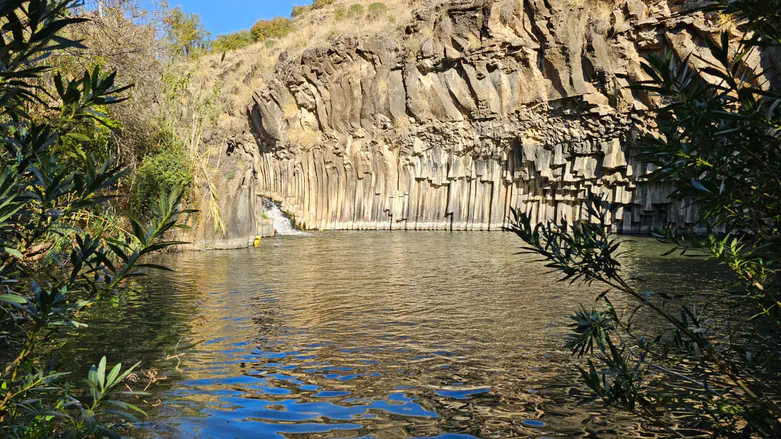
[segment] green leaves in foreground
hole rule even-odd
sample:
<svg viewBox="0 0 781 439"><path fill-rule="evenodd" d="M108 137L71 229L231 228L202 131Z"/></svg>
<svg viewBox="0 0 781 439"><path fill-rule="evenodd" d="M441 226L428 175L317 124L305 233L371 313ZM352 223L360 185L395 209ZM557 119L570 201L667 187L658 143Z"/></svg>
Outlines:
<svg viewBox="0 0 781 439"><path fill-rule="evenodd" d="M131 412L135 412L140 414L146 416L145 412L136 406L129 403L114 399L107 399L114 391L140 364L140 362L123 371L121 363L114 366L106 376L106 357L102 357L97 367L93 365L90 370L88 375L87 382L89 386L92 399L92 403L88 410L91 414L96 412L103 405L108 404L121 409L103 409L104 412L119 416L132 422L138 422L138 420ZM149 394L144 392L128 391L116 392L117 395L125 395L144 396Z"/></svg>
<svg viewBox="0 0 781 439"><path fill-rule="evenodd" d="M768 78L745 61L767 48L780 49L781 0L718 1L710 9L736 18L735 32L747 31L739 42L725 32L717 42L706 39L714 57L709 59L676 59L672 52L663 57L650 57L643 67L650 79L633 85L635 91L652 94L665 104L653 113L661 134L639 139L633 160L656 165L648 183L669 186L680 205L698 209L695 222L687 229L672 227L656 232L658 239L680 257L708 255L728 268L733 278L715 289L712 279L692 279L703 286L695 291L679 291L672 283L665 292L645 292L642 280L629 278L622 265L621 240L612 235L612 224L606 220L613 206L590 193L584 203L584 216L545 224L533 224L527 212L514 211L510 229L525 243L522 252L539 255L547 267L562 274L562 280L590 284L597 282L608 288L598 296L593 309L582 308L574 314L566 346L586 361L578 367L592 399L631 411L664 431L665 438L684 435L678 429L698 429L715 438L781 438L781 369L777 366L781 339L781 289L778 278L781 262L781 94L767 86ZM672 412L687 414L683 419L669 419ZM612 303L620 303L627 311L619 313Z"/></svg>
<svg viewBox="0 0 781 439"><path fill-rule="evenodd" d="M548 223L532 224L530 215L516 209L512 210L513 217L508 230L519 236L528 245L522 249L522 253L543 255L547 267L563 272L566 280L573 282L582 280L588 283L595 281L610 281L616 278L620 264L617 259L619 255L617 251L619 247L618 241L609 234L610 226L606 215L617 207L604 202L596 195L589 193L585 205L588 215L586 220L570 224L564 218L560 224Z"/></svg>
<svg viewBox="0 0 781 439"><path fill-rule="evenodd" d="M166 268L145 261L148 255L182 243L167 239L183 215L181 190L172 186L147 198L157 202L145 221L127 220L133 233L110 236L101 232L91 234L83 231L95 212L106 207L117 193L119 181L128 174L109 158L99 158L84 147L90 139L89 130L101 124L112 130L104 109L126 99L129 86L118 86L116 72L104 73L96 66L73 80L51 71L47 58L65 49L79 49L82 43L67 39L69 25L85 21L73 8L82 2L71 0L9 0L0 2L0 15L4 32L0 42L0 246L0 351L5 362L0 370L0 437L33 439L119 437L106 426L122 418L134 423L144 410L120 398L143 394L120 389L139 365L123 370L120 364L108 370L105 357L91 369L86 381L91 401L82 400L79 383L61 383L64 373L52 370L56 365L48 354L63 339L85 325L77 320L82 310L105 297L116 297L134 278L144 275L148 269Z"/></svg>

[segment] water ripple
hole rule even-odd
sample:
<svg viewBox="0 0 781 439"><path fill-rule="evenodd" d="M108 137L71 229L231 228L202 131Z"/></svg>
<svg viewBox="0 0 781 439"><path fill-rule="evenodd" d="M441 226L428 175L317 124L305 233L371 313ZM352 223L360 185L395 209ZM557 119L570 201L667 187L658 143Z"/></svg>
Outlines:
<svg viewBox="0 0 781 439"><path fill-rule="evenodd" d="M639 421L579 403L580 387L569 353L562 349L568 314L582 302L593 302L593 290L554 283L555 277L537 264L528 264L515 254L518 243L507 234L367 233L318 233L305 238L282 237L264 240L259 248L243 251L178 254L161 261L178 269L176 273L159 273L149 279L150 294L130 302L116 318L95 321L81 344L67 347L74 361L90 364L96 351L127 362L143 360L146 367L156 367L164 379L149 388L163 404L151 410L151 418L139 426L139 434L161 438L398 438L421 437L448 439L531 437L655 437ZM666 266L666 283L676 273Z"/></svg>

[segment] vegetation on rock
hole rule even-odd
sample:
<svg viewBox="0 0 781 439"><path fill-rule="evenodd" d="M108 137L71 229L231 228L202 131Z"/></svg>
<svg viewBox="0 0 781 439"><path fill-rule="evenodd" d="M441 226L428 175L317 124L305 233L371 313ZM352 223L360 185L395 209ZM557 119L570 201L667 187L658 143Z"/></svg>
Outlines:
<svg viewBox="0 0 781 439"><path fill-rule="evenodd" d="M381 2L374 2L368 6L367 16L369 19L374 20L379 19L387 15L388 8L386 4Z"/></svg>
<svg viewBox="0 0 781 439"><path fill-rule="evenodd" d="M311 6L314 9L321 9L327 6L334 4L337 0L314 0Z"/></svg>
<svg viewBox="0 0 781 439"><path fill-rule="evenodd" d="M251 30L251 32L256 41L264 41L268 39L278 39L286 36L295 30L295 27L292 21L283 17L276 17L270 20L261 20L254 24Z"/></svg>
<svg viewBox="0 0 781 439"><path fill-rule="evenodd" d="M223 52L240 49L246 47L255 42L255 38L251 31L242 30L230 34L220 35L211 43L211 50L214 52Z"/></svg>
<svg viewBox="0 0 781 439"><path fill-rule="evenodd" d="M311 6L304 5L306 6L293 6L291 13L291 17L295 18L303 15L311 9Z"/></svg>

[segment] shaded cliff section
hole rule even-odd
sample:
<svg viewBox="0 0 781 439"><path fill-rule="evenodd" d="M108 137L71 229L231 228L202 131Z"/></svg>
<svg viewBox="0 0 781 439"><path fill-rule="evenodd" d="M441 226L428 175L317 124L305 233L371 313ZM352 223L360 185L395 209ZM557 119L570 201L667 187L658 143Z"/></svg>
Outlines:
<svg viewBox="0 0 781 439"><path fill-rule="evenodd" d="M209 178L196 188L195 196L198 201L199 212L192 222L194 228L185 234L181 240L191 242L182 249L198 250L235 249L251 247L257 237L269 237L275 235L274 223L267 215L262 200L257 192L256 170L253 164L258 153L254 141L251 136L242 141L240 136L234 136L234 139L225 142L218 154L213 154L204 166L209 171ZM214 131L207 131L201 139L205 145L217 147L223 145L223 139Z"/></svg>
<svg viewBox="0 0 781 439"><path fill-rule="evenodd" d="M584 218L583 204L589 190L621 205L613 219L619 233L644 233L665 223L690 224L695 218L695 206L669 199L670 186L644 181L650 167L631 160L631 148L636 138L654 127L643 113L656 104L652 97L629 90L629 82L647 79L641 68L641 58L668 51L697 65L712 59L706 40L716 38L720 29L700 13L686 12L699 5L692 1L619 0L606 3L587 0L432 0L417 10L411 24L398 33L341 37L330 47L305 50L301 56L290 59L281 58L274 76L263 89L255 92L247 114L258 152L250 158L258 194L280 201L302 227L310 229L363 230L500 230L507 222L512 207L530 212L536 221ZM781 69L781 57L776 53L758 55L744 62L773 79Z"/></svg>

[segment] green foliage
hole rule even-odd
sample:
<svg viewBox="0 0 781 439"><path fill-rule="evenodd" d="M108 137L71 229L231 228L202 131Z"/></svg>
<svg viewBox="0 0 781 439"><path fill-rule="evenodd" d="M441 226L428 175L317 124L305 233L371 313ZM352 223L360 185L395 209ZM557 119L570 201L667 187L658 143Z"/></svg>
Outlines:
<svg viewBox="0 0 781 439"><path fill-rule="evenodd" d="M100 110L124 100L123 94L128 88L115 85L116 73L103 74L98 66L72 81L56 73L51 76L55 89L45 95L39 84L52 67L42 62L55 51L80 49L81 44L64 36L67 26L85 21L72 15L71 10L79 2L70 0L7 0L0 7L5 32L0 42L0 145L0 286L0 354L5 363L0 373L0 437L48 438L53 437L119 437L103 426L120 418L135 419L130 412L144 412L121 399L124 392L117 391L135 367L123 371L118 364L106 375L105 357L88 375L89 394L58 384L66 373L53 371L45 356L55 340L85 325L77 320L80 311L99 300L118 294L130 279L143 275L146 269L161 268L143 261L147 255L179 243L161 241L164 234L176 226L182 196L178 190L160 197L148 224L131 219L132 233L123 238L92 235L77 231L57 248L54 257L46 257L54 239L65 226L76 230L82 215L103 206L111 199L118 181L126 174L110 157L98 162L95 157L107 152L90 150L89 124L108 120ZM36 117L31 116L30 108L38 109Z"/></svg>
<svg viewBox="0 0 781 439"><path fill-rule="evenodd" d="M386 4L381 2L375 2L369 5L368 10L367 17L371 20L376 20L385 17L388 9Z"/></svg>
<svg viewBox="0 0 781 439"><path fill-rule="evenodd" d="M295 24L289 19L281 17L276 17L270 20L261 20L255 23L251 28L251 32L256 41L261 41L272 39L278 39L284 37L295 30Z"/></svg>
<svg viewBox="0 0 781 439"><path fill-rule="evenodd" d="M311 6L314 9L320 9L335 3L337 1L335 0L314 0Z"/></svg>
<svg viewBox="0 0 781 439"><path fill-rule="evenodd" d="M650 180L668 183L676 190L672 196L698 207L697 229L709 231L705 237L672 227L658 232L658 238L683 255L707 255L729 267L736 278L728 294L704 298L682 295L676 291L657 292L643 291L641 282L625 279L620 261L621 242L611 235L612 226L606 219L613 205L590 195L586 219L573 225L565 221L533 225L528 214L516 210L511 228L527 245L526 251L542 256L549 267L564 274L564 280L602 283L609 288L596 299L607 311L578 311L568 345L581 356L588 355L587 367L580 369L583 379L595 398L641 415L677 436L676 427L705 429L715 437L779 437L781 433L781 409L776 398L781 392L777 347L781 341L781 288L778 283L781 255L781 94L759 87L763 80L742 61L756 54L759 47L781 47L781 0L745 0L722 3L710 9L736 17L749 33L733 47L726 32L719 43L709 43L716 61L699 70L690 66L688 59L652 58L642 67L651 79L635 85L635 89L661 96L666 105L655 113L661 136L641 139L636 159L657 166ZM615 293L631 299L637 307L627 315L618 315L609 300ZM670 330L639 326L634 317L641 308L663 322ZM671 410L694 414L694 420L679 426L666 425L665 413ZM671 389L670 382L685 382L687 391L682 394ZM704 81L703 73L717 80ZM730 315L714 310L729 309Z"/></svg>
<svg viewBox="0 0 781 439"><path fill-rule="evenodd" d="M355 3L357 4L352 4L349 8L347 13L348 17L348 18L355 19L363 17L364 13L364 9L362 5Z"/></svg>
<svg viewBox="0 0 781 439"><path fill-rule="evenodd" d="M177 7L168 11L164 21L168 38L175 54L187 57L197 56L205 53L208 49L210 36L201 21L199 15L184 13L181 7Z"/></svg>
<svg viewBox="0 0 781 439"><path fill-rule="evenodd" d="M104 355L97 366L93 365L88 372L87 382L92 400L88 406L78 402L79 408L83 411L88 411L86 417L91 418L87 423L96 424L96 430L111 434L102 427L98 426L95 418L101 411L123 418L132 422L138 422L138 420L130 411L146 416L143 410L132 404L116 399L106 399L115 395L145 396L149 393L134 391L115 391L119 386L141 363L137 363L123 372L121 363L114 366L106 376L106 358ZM106 404L114 406L110 409L105 409Z"/></svg>
<svg viewBox="0 0 781 439"><path fill-rule="evenodd" d="M303 15L311 9L311 6L303 5L305 6L293 6L292 9L291 13L291 17L295 18Z"/></svg>
<svg viewBox="0 0 781 439"><path fill-rule="evenodd" d="M337 6L334 11L334 16L337 21L341 21L347 17L347 9L342 5L337 5Z"/></svg>
<svg viewBox="0 0 781 439"><path fill-rule="evenodd" d="M776 47L781 46L781 15L778 11L779 4L777 0L743 0L731 2L721 0L705 10L716 11L733 17L734 21L741 23L749 33L746 38L745 43L750 46L759 47Z"/></svg>
<svg viewBox="0 0 781 439"><path fill-rule="evenodd" d="M119 128L119 122L106 115L109 107L104 105L97 108L96 118L82 121L73 127L73 131L63 138L59 150L63 155L74 162L78 166L86 160L88 155L101 160L105 160L112 156L114 144L113 137L113 131Z"/></svg>
<svg viewBox="0 0 781 439"><path fill-rule="evenodd" d="M212 52L225 52L240 49L248 46L255 41L252 33L246 30L242 30L230 34L220 35L212 42L211 47Z"/></svg>
<svg viewBox="0 0 781 439"><path fill-rule="evenodd" d="M134 214L146 218L151 211L158 194L169 193L177 188L183 190L185 194L189 193L193 180L193 175L191 163L185 150L180 144L166 145L160 152L150 154L143 159L136 173L132 206Z"/></svg>

